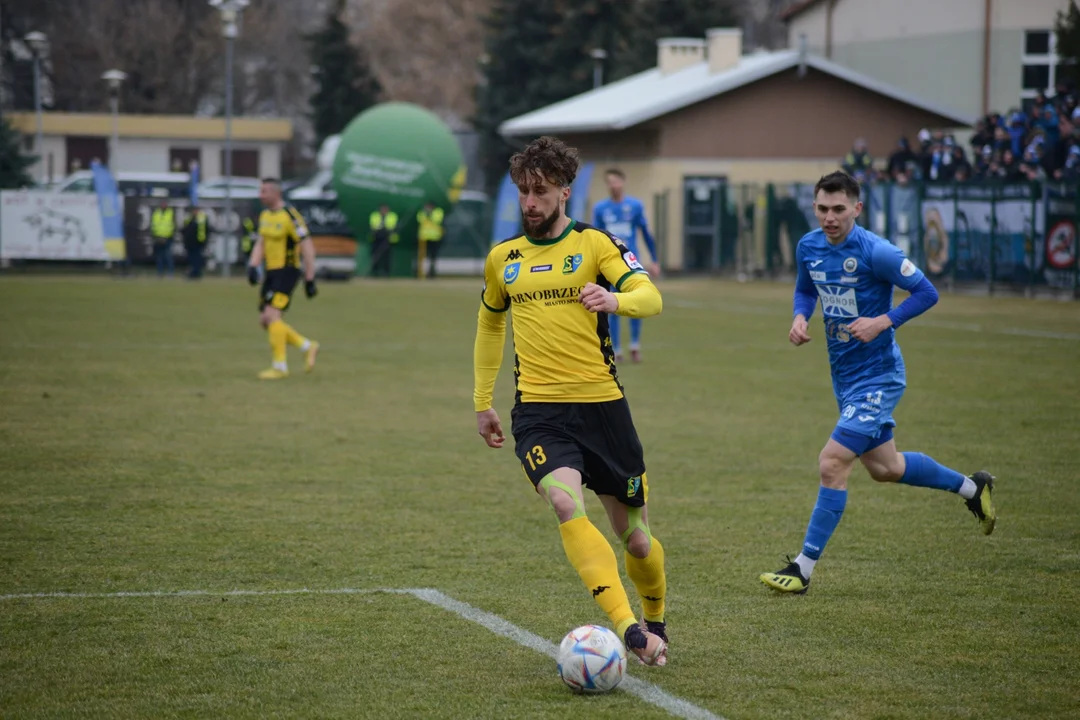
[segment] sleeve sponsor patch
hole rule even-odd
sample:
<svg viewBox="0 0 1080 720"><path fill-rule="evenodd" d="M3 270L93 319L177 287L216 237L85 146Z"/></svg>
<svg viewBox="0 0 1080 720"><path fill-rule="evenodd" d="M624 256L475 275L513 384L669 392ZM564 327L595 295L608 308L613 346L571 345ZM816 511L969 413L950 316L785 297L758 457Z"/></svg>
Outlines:
<svg viewBox="0 0 1080 720"><path fill-rule="evenodd" d="M623 254L623 258L629 268L636 270L644 270L643 266L632 251L626 250Z"/></svg>
<svg viewBox="0 0 1080 720"><path fill-rule="evenodd" d="M900 270L901 275L905 277L909 277L915 274L917 270L916 266L910 260L905 258L901 265Z"/></svg>

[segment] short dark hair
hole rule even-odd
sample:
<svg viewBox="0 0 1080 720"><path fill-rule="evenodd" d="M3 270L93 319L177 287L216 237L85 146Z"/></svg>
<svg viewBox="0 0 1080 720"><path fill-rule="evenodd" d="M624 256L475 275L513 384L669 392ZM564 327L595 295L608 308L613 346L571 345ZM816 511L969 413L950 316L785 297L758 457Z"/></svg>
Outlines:
<svg viewBox="0 0 1080 720"><path fill-rule="evenodd" d="M271 184L280 185L281 183L280 179L273 177L263 177L261 180L262 183L267 183Z"/></svg>
<svg viewBox="0 0 1080 720"><path fill-rule="evenodd" d="M855 201L859 201L861 194L861 189L859 184L852 176L845 172L841 171L836 171L821 177L814 187L814 198L821 191L828 193L843 192L850 198Z"/></svg>
<svg viewBox="0 0 1080 720"><path fill-rule="evenodd" d="M547 135L533 141L521 151L512 156L510 163L510 175L513 182L518 185L524 184L528 173L535 172L561 187L571 186L579 170L579 156L577 150L568 146L559 139Z"/></svg>
<svg viewBox="0 0 1080 720"><path fill-rule="evenodd" d="M613 175L625 180L626 177L624 172L618 168L613 167L605 170L605 175Z"/></svg>

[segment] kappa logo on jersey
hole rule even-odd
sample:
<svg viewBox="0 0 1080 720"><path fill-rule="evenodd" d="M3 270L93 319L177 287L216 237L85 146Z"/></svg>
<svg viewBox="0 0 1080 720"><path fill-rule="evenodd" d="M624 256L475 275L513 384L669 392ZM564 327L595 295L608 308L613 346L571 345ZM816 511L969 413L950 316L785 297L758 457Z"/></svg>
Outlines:
<svg viewBox="0 0 1080 720"><path fill-rule="evenodd" d="M512 249L503 262L509 262L515 260L519 260L523 258L521 251L515 248L516 249Z"/></svg>
<svg viewBox="0 0 1080 720"><path fill-rule="evenodd" d="M900 272L902 276L907 277L914 275L917 269L915 265L908 259L904 259L901 265Z"/></svg>
<svg viewBox="0 0 1080 720"><path fill-rule="evenodd" d="M642 270L644 269L634 253L628 250L623 253L623 258L629 268L636 270Z"/></svg>
<svg viewBox="0 0 1080 720"><path fill-rule="evenodd" d="M848 273L855 273L858 267L858 263L857 259L853 257L849 257L844 260L843 265L843 270Z"/></svg>
<svg viewBox="0 0 1080 720"><path fill-rule="evenodd" d="M565 257L562 271L564 275L572 274L578 270L583 261L583 255L579 253L574 255L569 255Z"/></svg>
<svg viewBox="0 0 1080 720"><path fill-rule="evenodd" d="M851 318L858 317L858 309L855 288L827 286L816 286L820 296L824 315L830 317L836 317Z"/></svg>
<svg viewBox="0 0 1080 720"><path fill-rule="evenodd" d="M520 262L516 262L508 265L504 268L504 281L508 286L517 280L520 272Z"/></svg>

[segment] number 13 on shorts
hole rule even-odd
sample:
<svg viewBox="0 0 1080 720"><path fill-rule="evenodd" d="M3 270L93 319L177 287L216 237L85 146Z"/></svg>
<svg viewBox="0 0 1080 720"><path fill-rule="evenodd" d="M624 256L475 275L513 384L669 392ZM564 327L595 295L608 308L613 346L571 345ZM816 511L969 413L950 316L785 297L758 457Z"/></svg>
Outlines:
<svg viewBox="0 0 1080 720"><path fill-rule="evenodd" d="M547 458L541 445L536 445L531 450L526 453L526 459L530 467L530 469L535 471L538 467L543 465L547 462Z"/></svg>

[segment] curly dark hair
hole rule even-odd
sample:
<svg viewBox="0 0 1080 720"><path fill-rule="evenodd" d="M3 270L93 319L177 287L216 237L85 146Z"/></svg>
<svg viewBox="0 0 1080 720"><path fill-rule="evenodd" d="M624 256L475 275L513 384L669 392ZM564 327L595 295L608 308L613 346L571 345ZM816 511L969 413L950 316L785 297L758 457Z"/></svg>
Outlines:
<svg viewBox="0 0 1080 720"><path fill-rule="evenodd" d="M510 175L513 182L519 186L525 182L529 173L538 173L547 180L561 187L568 187L573 183L579 168L579 152L555 137L545 136L532 141L526 148L512 156L510 163Z"/></svg>

